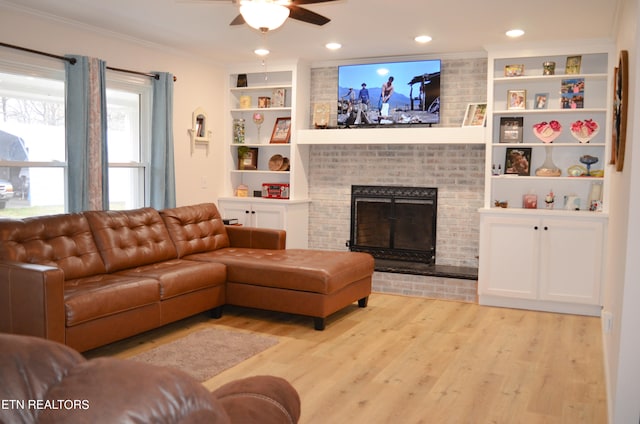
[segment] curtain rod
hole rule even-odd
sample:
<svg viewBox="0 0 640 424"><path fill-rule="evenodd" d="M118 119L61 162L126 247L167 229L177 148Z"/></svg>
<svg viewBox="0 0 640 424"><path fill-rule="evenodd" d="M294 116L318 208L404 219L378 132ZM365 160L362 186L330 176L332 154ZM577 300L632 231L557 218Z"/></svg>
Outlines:
<svg viewBox="0 0 640 424"><path fill-rule="evenodd" d="M18 46L0 42L0 46L19 50L40 55L61 60L66 61L73 65L76 63L76 59L72 58L48 53ZM159 79L159 75L151 73L147 73L118 68L107 66L106 68L113 71L121 72L144 76L150 77L155 79ZM173 76L173 82L177 81L177 77Z"/></svg>

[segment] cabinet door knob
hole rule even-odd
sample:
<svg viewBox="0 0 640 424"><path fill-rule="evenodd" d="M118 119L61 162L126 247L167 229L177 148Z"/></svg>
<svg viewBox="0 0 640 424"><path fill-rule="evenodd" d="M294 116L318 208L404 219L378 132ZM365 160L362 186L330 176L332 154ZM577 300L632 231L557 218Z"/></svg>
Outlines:
<svg viewBox="0 0 640 424"><path fill-rule="evenodd" d="M252 215L253 214L257 213L255 211L251 211Z"/></svg>
<svg viewBox="0 0 640 424"><path fill-rule="evenodd" d="M249 210L245 210L245 214L249 214Z"/></svg>
<svg viewBox="0 0 640 424"><path fill-rule="evenodd" d="M544 230L547 231L548 229L547 225L546 227L545 225Z"/></svg>
<svg viewBox="0 0 640 424"><path fill-rule="evenodd" d="M538 230L538 226L536 226L538 225L534 226L534 230Z"/></svg>

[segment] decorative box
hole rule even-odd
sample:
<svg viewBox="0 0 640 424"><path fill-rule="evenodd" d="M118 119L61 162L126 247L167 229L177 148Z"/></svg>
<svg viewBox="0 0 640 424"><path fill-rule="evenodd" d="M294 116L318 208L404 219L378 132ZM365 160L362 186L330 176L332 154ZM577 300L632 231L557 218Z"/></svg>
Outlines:
<svg viewBox="0 0 640 424"><path fill-rule="evenodd" d="M289 197L289 184L285 183L262 183L262 198L286 199L290 198Z"/></svg>

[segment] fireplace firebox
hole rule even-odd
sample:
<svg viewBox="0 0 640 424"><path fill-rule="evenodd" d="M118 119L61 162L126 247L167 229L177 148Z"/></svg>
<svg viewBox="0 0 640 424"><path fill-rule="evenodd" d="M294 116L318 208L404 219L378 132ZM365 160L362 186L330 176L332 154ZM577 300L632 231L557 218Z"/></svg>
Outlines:
<svg viewBox="0 0 640 424"><path fill-rule="evenodd" d="M353 185L351 189L351 224L349 245L350 250L370 253L375 257L377 269L379 263L399 261L424 265L435 265L436 254L437 188L389 186L369 186Z"/></svg>

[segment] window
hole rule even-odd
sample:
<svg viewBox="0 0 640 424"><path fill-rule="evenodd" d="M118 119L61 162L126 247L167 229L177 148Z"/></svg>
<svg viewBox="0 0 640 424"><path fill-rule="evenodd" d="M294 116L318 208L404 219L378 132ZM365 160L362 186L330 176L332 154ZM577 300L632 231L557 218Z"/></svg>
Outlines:
<svg viewBox="0 0 640 424"><path fill-rule="evenodd" d="M0 216L21 217L60 213L66 212L66 186L67 170L65 140L64 79L64 63L49 63L45 66L17 64L17 62L0 61ZM114 71L107 71L107 105L110 209L131 209L148 204L147 175L150 137L151 83L147 77L133 77Z"/></svg>
<svg viewBox="0 0 640 424"><path fill-rule="evenodd" d="M148 203L147 165L149 161L149 149L151 126L151 83L148 77L136 78L120 75L116 72L108 72L107 91L107 114L109 170L109 189L110 209L115 210L130 209L140 207Z"/></svg>

